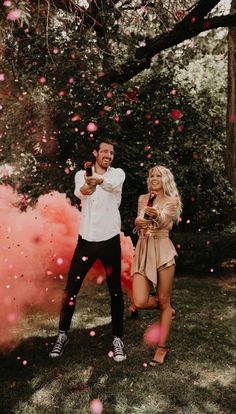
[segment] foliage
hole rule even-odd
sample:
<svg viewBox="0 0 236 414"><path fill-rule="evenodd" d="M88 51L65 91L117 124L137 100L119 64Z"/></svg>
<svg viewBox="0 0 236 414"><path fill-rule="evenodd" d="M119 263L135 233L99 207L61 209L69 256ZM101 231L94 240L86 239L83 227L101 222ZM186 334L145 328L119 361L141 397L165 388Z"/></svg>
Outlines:
<svg viewBox="0 0 236 414"><path fill-rule="evenodd" d="M230 231L212 232L207 234L199 232L195 233L186 233L174 232L171 238L173 241L178 252L177 265L178 272L183 273L188 273L190 269L192 273L196 275L213 273L212 274L217 275L229 272L233 273L235 270L236 261L235 263L234 253L236 249L236 243L235 228Z"/></svg>
<svg viewBox="0 0 236 414"><path fill-rule="evenodd" d="M128 235L132 231L138 195L146 191L146 175L150 166L161 163L173 169L183 199L184 209L179 229L184 232L197 230L206 231L219 229L233 221L232 206L234 202L232 191L223 174L224 166L223 161L225 129L222 92L226 84L226 79L214 64L210 81L198 83L197 75L200 68L205 71L211 66L212 57L221 55L223 40L214 40L212 35L196 42L197 58L187 43L179 50L162 53L152 66L152 71L145 72L126 85L112 84L108 87L102 83L104 51L99 50L94 31L82 30L78 21L74 17L66 18L64 14L57 14L50 20L46 32L45 27L47 16L42 9L40 15L33 14L30 27L26 29L14 26L5 40L4 72L6 76L3 97L4 107L2 129L2 162L13 164L14 172L10 177L6 175L2 178L2 182L8 182L25 194L28 202L34 202L40 194L55 189L66 193L73 200L73 174L90 155L95 141L102 136L110 136L117 144L115 165L121 166L127 173L122 206L123 229ZM99 127L95 132L89 132L87 126L91 121ZM221 70L227 71L221 60ZM220 82L212 82L216 75ZM14 72L11 68L14 61Z"/></svg>

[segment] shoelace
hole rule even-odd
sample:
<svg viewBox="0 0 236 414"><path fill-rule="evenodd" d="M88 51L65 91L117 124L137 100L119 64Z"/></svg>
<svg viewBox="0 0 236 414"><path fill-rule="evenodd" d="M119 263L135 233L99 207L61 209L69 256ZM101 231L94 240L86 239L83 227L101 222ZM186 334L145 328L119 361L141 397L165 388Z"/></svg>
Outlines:
<svg viewBox="0 0 236 414"><path fill-rule="evenodd" d="M59 334L56 342L53 349L53 352L58 351L60 352L63 346L67 339L67 337L63 334Z"/></svg>
<svg viewBox="0 0 236 414"><path fill-rule="evenodd" d="M114 350L114 354L117 355L123 355L124 353L123 349L124 345L121 339L117 337L113 340Z"/></svg>

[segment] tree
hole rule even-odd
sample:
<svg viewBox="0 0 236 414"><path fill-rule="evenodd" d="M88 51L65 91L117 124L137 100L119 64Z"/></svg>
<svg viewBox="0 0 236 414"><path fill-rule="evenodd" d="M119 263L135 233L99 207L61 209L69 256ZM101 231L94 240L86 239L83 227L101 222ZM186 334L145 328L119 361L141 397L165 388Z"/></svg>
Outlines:
<svg viewBox="0 0 236 414"><path fill-rule="evenodd" d="M224 135L222 114L213 109L212 101L207 89L203 92L200 106L198 96L175 80L174 66L181 46L175 47L175 54L168 48L153 59L151 71L144 71L127 82L119 78L120 84L108 81L108 77L120 72L127 62L134 62L137 50L148 49L162 32L171 33L167 29L178 19L177 26L185 17L187 12L181 9L181 5L192 10L190 1L167 2L173 7L172 13L164 7L167 1L147 2L148 12L140 8L140 1L122 2L121 7L111 2L96 3L95 11L89 7L85 11L78 9L78 2L70 2L70 13L58 12L58 6L68 6L68 2L42 2L33 11L30 23L26 27L28 8L35 4L19 0L17 4L23 11L5 33L5 58L3 62L6 74L5 91L10 96L4 96L2 154L7 156L9 161L15 165L15 172L10 181L33 201L40 194L55 188L61 191L73 187L73 169L80 167L84 158L99 135L106 133L118 143L119 162L127 171L126 189L124 199L124 225L132 227L135 213L137 195L146 189L145 181L147 169L154 163L164 163L170 166L176 174L184 199L185 209L180 227L184 230L197 230L202 231L218 228L230 220L229 207L232 203L232 194L222 175L222 143ZM87 127L91 121L100 127L92 133ZM181 65L187 65L184 52ZM181 53L189 47L183 46ZM10 23L4 19L5 25Z"/></svg>
<svg viewBox="0 0 236 414"><path fill-rule="evenodd" d="M229 31L228 38L228 96L227 119L227 137L226 160L225 164L226 168L227 176L232 186L236 187L236 27L232 27ZM231 7L231 12L232 14L236 12L236 0L232 0Z"/></svg>
<svg viewBox="0 0 236 414"><path fill-rule="evenodd" d="M77 13L78 19L83 27L92 29L96 32L98 44L109 58L109 64L116 57L111 52L111 42L118 33L118 24L124 10L136 10L136 15L141 8L147 9L150 8L153 14L161 12L161 19L162 27L164 22L167 26L167 30L164 30L159 34L153 37L146 37L145 43L140 46L136 43L134 46L135 51L133 56L132 56L116 70L111 70L112 66L104 65L105 74L103 81L107 83L115 82L120 83L126 82L145 69L149 68L151 64L152 58L162 51L179 44L185 40L194 37L203 32L222 27L232 27L236 25L236 15L235 8L231 6L231 13L226 15L212 16L208 15L220 2L220 0L198 0L193 6L191 1L170 2L168 3L170 17L166 15L165 1L147 1L143 7L139 1L133 1L129 2L125 0L116 2L110 0L106 1L87 1L88 8L81 7L80 1L64 0L42 0L39 6L45 6L48 14L51 9L63 10L68 13ZM34 13L38 8L38 1L32 0L29 7L28 2L19 0L15 2L22 7L22 13L21 18L23 22L30 6ZM2 14L6 13L3 3L0 7ZM190 7L185 9L186 4ZM177 8L183 6L182 10ZM136 36L138 41L140 36ZM108 62L105 58L103 62Z"/></svg>

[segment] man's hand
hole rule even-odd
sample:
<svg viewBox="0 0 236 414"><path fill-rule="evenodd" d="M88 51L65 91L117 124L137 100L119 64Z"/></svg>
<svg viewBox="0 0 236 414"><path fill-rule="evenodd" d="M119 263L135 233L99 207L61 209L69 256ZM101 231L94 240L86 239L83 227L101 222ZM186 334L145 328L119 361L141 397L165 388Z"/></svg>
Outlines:
<svg viewBox="0 0 236 414"><path fill-rule="evenodd" d="M102 176L96 173L92 173L94 174L91 176L86 176L85 174L85 180L88 185L93 187L94 186L99 185L103 183L103 179Z"/></svg>
<svg viewBox="0 0 236 414"><path fill-rule="evenodd" d="M86 183L80 188L80 192L84 195L92 195L96 190L96 185L94 186L90 185Z"/></svg>

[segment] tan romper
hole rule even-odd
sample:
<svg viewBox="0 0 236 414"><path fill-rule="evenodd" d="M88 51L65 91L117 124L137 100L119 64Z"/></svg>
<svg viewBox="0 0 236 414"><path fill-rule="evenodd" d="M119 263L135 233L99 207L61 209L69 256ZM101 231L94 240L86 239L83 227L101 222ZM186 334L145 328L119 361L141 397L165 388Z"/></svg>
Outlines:
<svg viewBox="0 0 236 414"><path fill-rule="evenodd" d="M177 254L176 250L172 242L169 238L169 232L173 226L173 219L176 214L178 206L178 199L174 200L168 196L165 203L160 209L157 202L152 206L159 209L160 217L157 222L152 221L152 222L147 229L141 229L139 232L139 237L134 256L132 266L131 275L138 273L148 278L156 287L157 283L157 272L164 268L175 264L175 258ZM139 197L138 206L138 216L144 216L144 209L147 203L147 195L143 195Z"/></svg>

